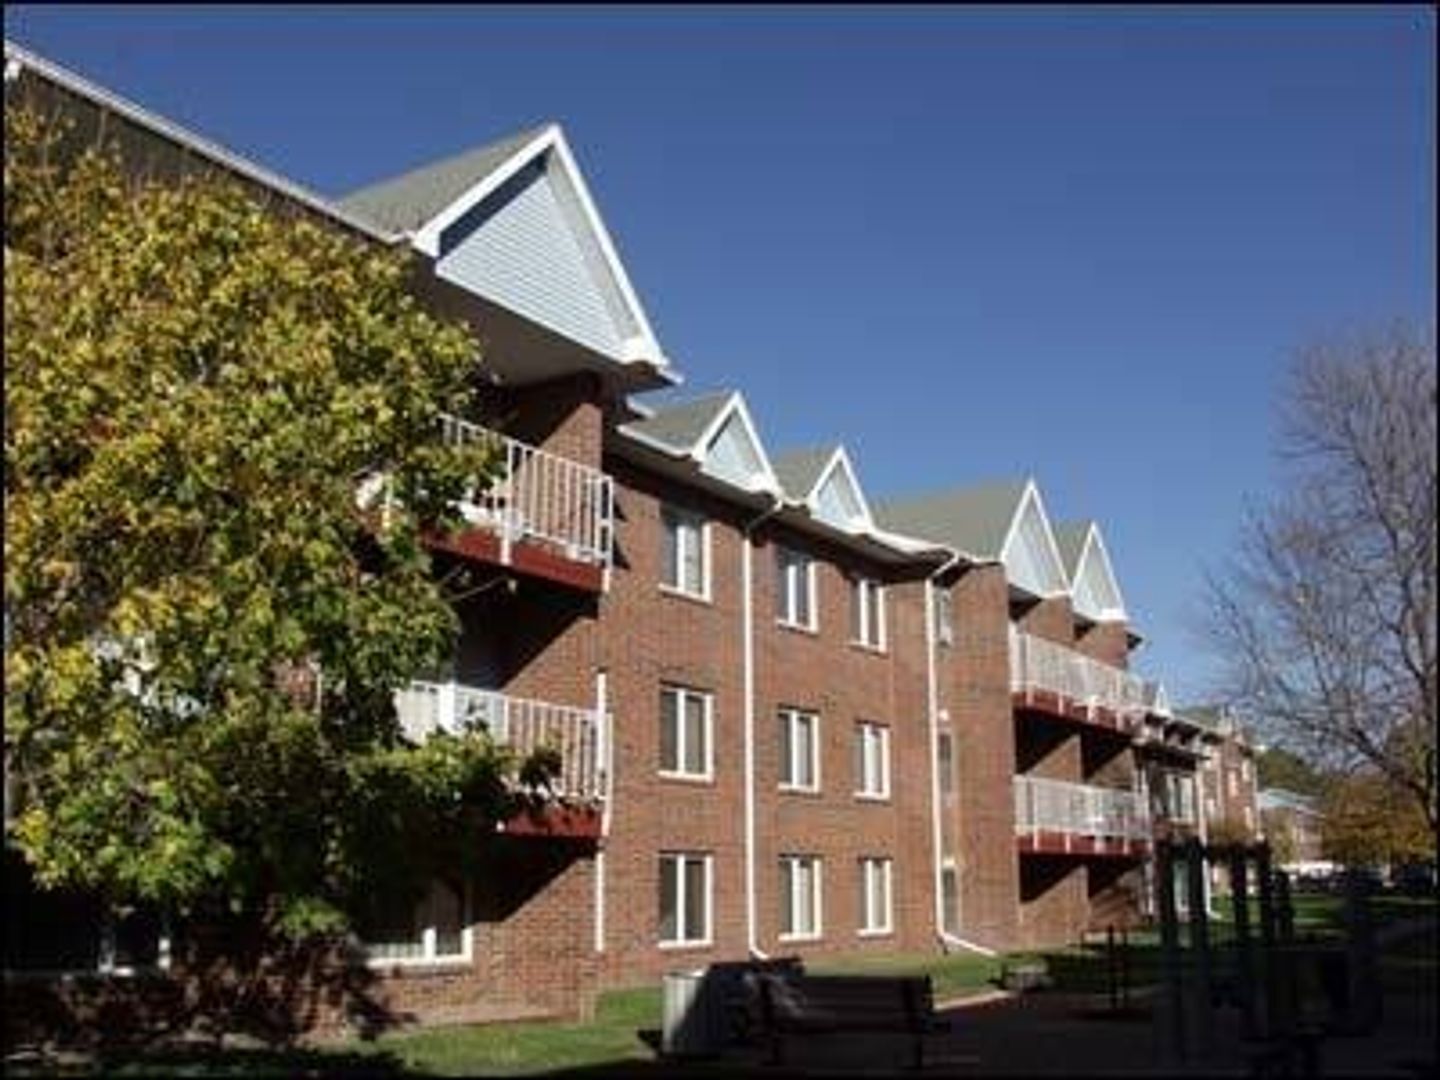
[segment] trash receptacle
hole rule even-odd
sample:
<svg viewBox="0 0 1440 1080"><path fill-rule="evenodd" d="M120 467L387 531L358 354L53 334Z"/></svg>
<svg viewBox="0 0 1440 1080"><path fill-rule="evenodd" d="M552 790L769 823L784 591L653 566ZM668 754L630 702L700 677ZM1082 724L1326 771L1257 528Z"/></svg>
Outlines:
<svg viewBox="0 0 1440 1080"><path fill-rule="evenodd" d="M661 1052L667 1056L705 1056L720 1052L725 1035L724 999L707 977L707 970L666 973L663 982Z"/></svg>

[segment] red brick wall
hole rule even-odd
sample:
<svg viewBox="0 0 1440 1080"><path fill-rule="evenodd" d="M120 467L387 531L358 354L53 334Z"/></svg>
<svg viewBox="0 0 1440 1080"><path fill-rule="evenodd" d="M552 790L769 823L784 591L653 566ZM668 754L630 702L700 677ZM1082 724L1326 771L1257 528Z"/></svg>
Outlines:
<svg viewBox="0 0 1440 1080"><path fill-rule="evenodd" d="M744 709L741 571L744 513L727 504L616 459L607 464L617 482L617 565L599 613L617 732L616 796L607 853L605 980L612 985L650 980L668 969L746 955L743 744ZM924 947L933 942L932 857L922 584L895 582L886 591L887 651L881 654L849 643L850 596L842 565L883 580L885 574L817 538L785 532L785 540L817 557L818 634L790 630L776 624L774 540L780 527L771 522L756 531L752 556L755 669L756 905L759 948L815 955L823 952ZM706 852L713 856L713 945L676 949L658 947L658 853L663 850ZM714 693L715 776L711 783L676 780L658 776L659 686L665 680ZM712 598L707 604L661 590L661 507L667 499L705 514L710 519ZM804 944L778 941L778 859L781 854L813 854L822 858L822 939ZM820 714L821 791L813 795L778 791L778 709L784 704ZM860 719L888 725L891 732L891 798L881 803L854 798L853 730ZM893 934L864 939L857 934L858 859L864 855L893 859Z"/></svg>
<svg viewBox="0 0 1440 1080"><path fill-rule="evenodd" d="M955 646L937 650L939 705L948 712L956 743L956 803L950 823L958 840L957 860L960 886L960 930L963 937L991 947L1008 948L1017 941L1018 858L1015 850L1013 780L1016 770L1009 678L1007 585L1002 567L988 566L965 571L951 586Z"/></svg>
<svg viewBox="0 0 1440 1080"><path fill-rule="evenodd" d="M1122 622L1106 622L1091 625L1076 632L1074 644L1076 650L1099 661L1124 669L1128 667L1129 648L1127 626Z"/></svg>
<svg viewBox="0 0 1440 1080"><path fill-rule="evenodd" d="M258 969L241 960L234 931L191 932L188 948L178 948L170 972L132 978L88 976L62 978L6 975L6 1048L50 1038L77 1045L141 1038L151 1030L179 1030L202 1021L271 1038L329 1038L355 1032L372 1023L378 1028L542 1017L575 1018L593 1014L595 975L586 915L593 891L593 857L585 847L545 840L497 838L482 858L472 892L472 961L458 964L367 966L344 946L268 950Z"/></svg>

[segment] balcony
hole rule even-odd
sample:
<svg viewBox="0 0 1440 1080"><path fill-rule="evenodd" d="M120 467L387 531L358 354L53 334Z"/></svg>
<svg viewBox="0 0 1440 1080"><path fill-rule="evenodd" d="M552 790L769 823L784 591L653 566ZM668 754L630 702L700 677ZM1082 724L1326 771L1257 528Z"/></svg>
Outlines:
<svg viewBox="0 0 1440 1080"><path fill-rule="evenodd" d="M1143 801L1135 792L1037 777L1021 776L1014 777L1015 817L1018 849L1023 853L1109 855L1128 857L1143 854L1152 838L1151 824Z"/></svg>
<svg viewBox="0 0 1440 1080"><path fill-rule="evenodd" d="M508 833L534 832L599 837L599 809L609 794L609 721L594 710L511 696L458 683L416 681L396 694L396 710L405 736L418 743L437 732L458 733L478 727L488 732L495 742L511 748L523 757L544 746L559 751L561 765L551 791L559 802L540 816L526 815L504 824Z"/></svg>
<svg viewBox="0 0 1440 1080"><path fill-rule="evenodd" d="M1010 663L1012 699L1016 706L1035 710L1133 735L1141 729L1148 710L1145 681L1129 672L1093 659L1065 646L1011 628Z"/></svg>
<svg viewBox="0 0 1440 1080"><path fill-rule="evenodd" d="M614 514L613 481L605 472L453 416L442 417L442 436L448 444L481 443L493 446L501 461L487 489L460 503L459 510L469 527L447 536L432 535L426 539L432 547L592 591L602 591L612 556ZM384 477L374 476L361 487L360 504L371 505L384 489Z"/></svg>

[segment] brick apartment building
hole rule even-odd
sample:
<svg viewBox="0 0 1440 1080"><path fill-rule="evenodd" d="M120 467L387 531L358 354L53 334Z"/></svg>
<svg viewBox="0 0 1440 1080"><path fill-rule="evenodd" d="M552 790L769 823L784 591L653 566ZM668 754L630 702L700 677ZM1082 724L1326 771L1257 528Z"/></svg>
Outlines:
<svg viewBox="0 0 1440 1080"><path fill-rule="evenodd" d="M464 560L500 587L481 590L460 609L465 631L450 665L396 694L400 724L414 737L477 720L522 748L547 740L562 747L564 801L541 819L510 822L475 879L437 881L419 908L361 930L365 960L384 1006L429 1022L586 1013L598 988L653 981L664 971L754 955L1019 948L1075 941L1085 930L1144 917L1152 842L1235 816L1254 827L1253 768L1235 720L1172 711L1162 689L1127 670L1135 634L1098 523L1051 523L1034 480L945 491L922 499L872 502L843 446L771 454L738 390L650 406L643 395L677 383L559 128L547 125L331 201L312 194L7 42L6 94L26 92L120 138L130 165L161 176L195 166L220 169L290 205L378 243L417 250L428 270L416 291L438 310L470 320L483 340L491 385L484 414L451 421L449 438L503 434L508 465L493 488L464 509L472 527L436 546L436 561ZM20 968L97 970L114 982L125 969L157 968L183 981L184 959L165 960L164 935L118 932L102 924L62 964L31 956ZM343 1002L306 1018L320 1028L343 1022Z"/></svg>

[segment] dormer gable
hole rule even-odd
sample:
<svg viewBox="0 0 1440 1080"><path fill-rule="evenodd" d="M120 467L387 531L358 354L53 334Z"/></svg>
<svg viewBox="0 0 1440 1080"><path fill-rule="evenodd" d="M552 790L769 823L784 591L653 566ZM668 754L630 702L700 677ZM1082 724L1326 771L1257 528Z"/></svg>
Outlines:
<svg viewBox="0 0 1440 1080"><path fill-rule="evenodd" d="M1102 534L1097 524L1090 522L1086 530L1083 543L1071 577L1072 604L1076 613L1097 622L1126 621L1127 615L1125 607Z"/></svg>
<svg viewBox="0 0 1440 1080"><path fill-rule="evenodd" d="M873 522L868 504L845 449L838 446L806 499L808 508L815 517L841 530L854 533L873 530Z"/></svg>
<svg viewBox="0 0 1440 1080"><path fill-rule="evenodd" d="M748 491L778 491L779 485L742 395L737 391L731 397L696 443L690 454L698 463L702 472Z"/></svg>
<svg viewBox="0 0 1440 1080"><path fill-rule="evenodd" d="M381 182L345 197L340 205L406 235L414 248L433 259L436 276L621 364L642 363L664 370L667 362L562 131L558 124L550 124Z"/></svg>
<svg viewBox="0 0 1440 1080"><path fill-rule="evenodd" d="M1068 593L1069 585L1057 544L1037 486L1032 479L1026 483L999 554L1011 584L1035 596L1046 597Z"/></svg>

